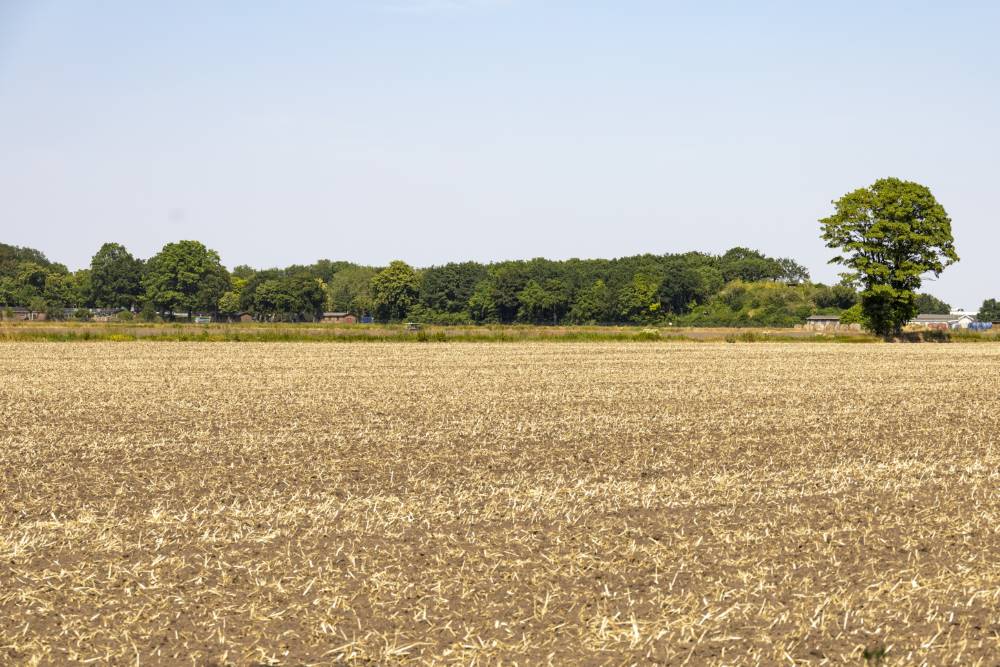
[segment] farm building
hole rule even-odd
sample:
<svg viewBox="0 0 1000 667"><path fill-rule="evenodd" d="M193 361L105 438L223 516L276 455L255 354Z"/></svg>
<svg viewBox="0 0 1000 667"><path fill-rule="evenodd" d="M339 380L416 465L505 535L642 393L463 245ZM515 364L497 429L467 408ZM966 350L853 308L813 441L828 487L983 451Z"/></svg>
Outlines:
<svg viewBox="0 0 1000 667"><path fill-rule="evenodd" d="M0 315L3 319L22 320L27 320L31 318L31 313L28 309L21 307L7 307L0 310Z"/></svg>
<svg viewBox="0 0 1000 667"><path fill-rule="evenodd" d="M248 312L240 312L237 317L238 321L243 322L253 322L254 320L253 315Z"/></svg>
<svg viewBox="0 0 1000 667"><path fill-rule="evenodd" d="M357 322L357 318L348 312L324 312L322 315L321 321L325 323L336 323L353 324Z"/></svg>
<svg viewBox="0 0 1000 667"><path fill-rule="evenodd" d="M110 322L115 320L120 312L124 311L126 309L116 308L92 308L90 311L94 322Z"/></svg>
<svg viewBox="0 0 1000 667"><path fill-rule="evenodd" d="M920 314L908 323L912 326L933 329L967 329L976 320L974 316L968 313L951 313L947 314Z"/></svg>
<svg viewBox="0 0 1000 667"><path fill-rule="evenodd" d="M840 317L836 315L813 315L806 318L806 324L807 328L817 329L836 328L840 326Z"/></svg>

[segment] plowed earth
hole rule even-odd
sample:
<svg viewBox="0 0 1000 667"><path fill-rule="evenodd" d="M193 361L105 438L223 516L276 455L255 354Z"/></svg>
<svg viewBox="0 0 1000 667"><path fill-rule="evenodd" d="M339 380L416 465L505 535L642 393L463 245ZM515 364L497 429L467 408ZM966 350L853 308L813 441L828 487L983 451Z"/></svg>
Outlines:
<svg viewBox="0 0 1000 667"><path fill-rule="evenodd" d="M863 662L1000 665L1000 346L748 344L208 344L138 343L0 344L0 663L203 664L459 663L554 664L750 664Z"/></svg>

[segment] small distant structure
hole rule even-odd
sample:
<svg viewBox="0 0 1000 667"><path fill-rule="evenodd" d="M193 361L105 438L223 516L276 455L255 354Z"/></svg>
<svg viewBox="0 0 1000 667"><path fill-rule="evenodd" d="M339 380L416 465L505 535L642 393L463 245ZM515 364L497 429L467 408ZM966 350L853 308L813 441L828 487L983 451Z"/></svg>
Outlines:
<svg viewBox="0 0 1000 667"><path fill-rule="evenodd" d="M965 312L956 312L945 314L919 314L907 324L917 328L943 330L952 329L967 329L977 321L975 315Z"/></svg>
<svg viewBox="0 0 1000 667"><path fill-rule="evenodd" d="M14 320L25 321L31 319L31 311L22 307L6 307L4 308L0 308L0 317L7 318Z"/></svg>
<svg viewBox="0 0 1000 667"><path fill-rule="evenodd" d="M238 322L253 322L254 318L252 314L248 312L240 312L237 316Z"/></svg>
<svg viewBox="0 0 1000 667"><path fill-rule="evenodd" d="M806 318L806 328L813 330L837 329L840 325L840 315L813 315Z"/></svg>
<svg viewBox="0 0 1000 667"><path fill-rule="evenodd" d="M208 324L212 322L212 317L209 315L197 315L193 317L194 324Z"/></svg>
<svg viewBox="0 0 1000 667"><path fill-rule="evenodd" d="M373 324L374 322L374 317L371 315L362 315L360 318L360 323L363 324Z"/></svg>
<svg viewBox="0 0 1000 667"><path fill-rule="evenodd" d="M353 324L357 323L357 317L351 313L344 311L346 312L325 312L322 314L321 321L325 323L330 323Z"/></svg>
<svg viewBox="0 0 1000 667"><path fill-rule="evenodd" d="M422 328L422 324L417 322L407 322L405 326L406 331L420 331Z"/></svg>
<svg viewBox="0 0 1000 667"><path fill-rule="evenodd" d="M122 308L89 308L93 322L110 322L114 320L120 312L126 310Z"/></svg>

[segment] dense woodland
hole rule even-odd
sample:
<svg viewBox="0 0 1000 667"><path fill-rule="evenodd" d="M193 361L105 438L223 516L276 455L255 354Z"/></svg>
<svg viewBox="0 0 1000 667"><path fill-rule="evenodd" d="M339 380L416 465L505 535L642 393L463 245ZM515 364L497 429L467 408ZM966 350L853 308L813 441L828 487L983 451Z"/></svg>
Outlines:
<svg viewBox="0 0 1000 667"><path fill-rule="evenodd" d="M229 271L221 264L218 253L193 240L170 243L147 261L134 257L122 244L106 243L94 255L89 268L73 272L34 249L0 244L0 308L23 307L57 318L72 317L87 319L94 308L123 310L122 319L135 316L150 320L202 313L228 318L247 312L260 321L313 321L325 311L347 311L385 321L409 320L445 324L490 323L569 324L603 323L664 324L695 326L793 326L814 313L838 313L847 321L858 321L858 294L853 286L811 283L805 268L788 258L774 258L740 246L720 255L695 252L602 259L504 261L491 264L464 262L418 269L398 260L385 267L369 267L342 261L320 260L313 264L259 270L240 265ZM928 295L919 296L921 312L947 312L951 307Z"/></svg>

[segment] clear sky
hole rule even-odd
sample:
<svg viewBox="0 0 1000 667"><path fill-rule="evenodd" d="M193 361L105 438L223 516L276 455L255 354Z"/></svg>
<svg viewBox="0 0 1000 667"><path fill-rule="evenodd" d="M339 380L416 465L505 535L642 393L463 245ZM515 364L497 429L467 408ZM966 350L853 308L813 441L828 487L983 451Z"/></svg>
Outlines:
<svg viewBox="0 0 1000 667"><path fill-rule="evenodd" d="M816 223L831 210L830 200L887 175L928 185L952 216L960 262L926 288L955 306L974 310L985 297L999 297L997 195L1000 181L1000 2L672 2L665 0L384 0L268 1L0 0L0 241L40 248L53 259L79 269L105 240L119 241L144 258L169 241L194 237L219 251L225 264L265 266L310 262L321 257L377 264L399 257L419 266L468 259L602 257L748 246L801 261L819 281L836 279Z"/></svg>

